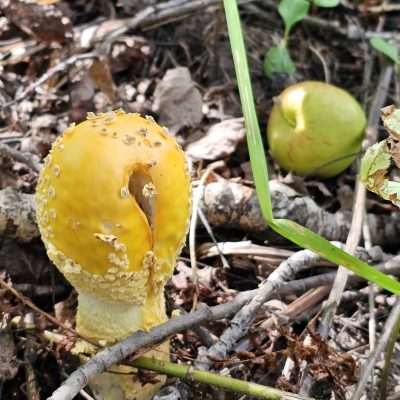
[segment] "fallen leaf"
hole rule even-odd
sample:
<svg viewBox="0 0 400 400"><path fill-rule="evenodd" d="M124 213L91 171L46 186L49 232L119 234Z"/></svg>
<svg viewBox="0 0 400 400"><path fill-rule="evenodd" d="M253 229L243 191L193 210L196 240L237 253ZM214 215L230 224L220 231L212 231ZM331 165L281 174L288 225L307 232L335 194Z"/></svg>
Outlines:
<svg viewBox="0 0 400 400"><path fill-rule="evenodd" d="M154 96L153 111L159 114L159 122L167 127L172 134L176 134L182 127L193 127L198 125L201 121L203 116L202 111L202 97L194 82L192 80L188 68L182 67L167 70L163 78L158 84L155 90Z"/></svg>
<svg viewBox="0 0 400 400"><path fill-rule="evenodd" d="M193 159L198 160L215 160L223 158L233 153L236 149L238 144L244 140L245 136L245 131L243 118L236 118L234 119L229 119L212 126L205 136L199 140L188 145L186 149L187 155Z"/></svg>
<svg viewBox="0 0 400 400"><path fill-rule="evenodd" d="M116 100L116 91L108 60L104 57L100 59L94 59L92 64L89 70L89 75L92 80L95 84L102 92L106 94L110 101L113 102Z"/></svg>
<svg viewBox="0 0 400 400"><path fill-rule="evenodd" d="M192 268L188 267L184 262L178 262L176 268L177 273L170 279L175 288L181 290L187 289L192 282L193 272ZM215 270L211 267L204 267L197 270L198 280L199 284L205 287L211 287L211 284Z"/></svg>
<svg viewBox="0 0 400 400"><path fill-rule="evenodd" d="M14 24L27 34L31 35L44 42L55 42L64 43L73 39L73 27L70 19L58 6L55 2L50 1L30 2L19 0L1 0L0 5L6 17Z"/></svg>

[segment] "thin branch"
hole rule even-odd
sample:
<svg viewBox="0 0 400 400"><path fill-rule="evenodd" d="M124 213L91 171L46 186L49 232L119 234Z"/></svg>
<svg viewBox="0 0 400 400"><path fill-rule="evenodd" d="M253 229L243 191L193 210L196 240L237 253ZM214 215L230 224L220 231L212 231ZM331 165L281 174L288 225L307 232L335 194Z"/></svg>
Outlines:
<svg viewBox="0 0 400 400"><path fill-rule="evenodd" d="M223 253L223 251L213 232L211 227L202 209L198 207L198 217L199 215L201 221L212 241L217 251L218 255L220 258L224 269L229 269L231 268L228 261Z"/></svg>
<svg viewBox="0 0 400 400"><path fill-rule="evenodd" d="M369 320L368 325L369 343L370 351L374 350L376 343L376 323L375 300L375 294L378 287L370 282L368 289ZM368 252L372 247L371 235L368 225L364 217L363 231L364 247ZM371 378L371 382L373 385L374 376L372 373Z"/></svg>
<svg viewBox="0 0 400 400"><path fill-rule="evenodd" d="M324 73L325 81L326 83L330 83L331 81L331 76L329 68L327 63L320 50L313 46L314 45L309 44L309 47L311 51L315 54L320 61L322 65Z"/></svg>
<svg viewBox="0 0 400 400"><path fill-rule="evenodd" d="M328 299L324 308L323 314L321 318L321 324L319 330L323 337L328 336L329 328L340 302L340 300L346 286L349 275L349 270L344 267L339 266L334 284L332 288ZM366 189L358 180L356 184L356 189L351 226L345 247L345 250L353 255L361 238L362 230L362 225L366 199Z"/></svg>
<svg viewBox="0 0 400 400"><path fill-rule="evenodd" d="M61 327L65 330L71 333L75 336L77 336L76 331L69 327L63 324L55 318L49 314L42 310L34 304L26 297L20 293L7 283L0 277L0 286L5 289L11 293L24 304L30 308L43 316L55 325Z"/></svg>
<svg viewBox="0 0 400 400"><path fill-rule="evenodd" d="M210 174L216 169L223 167L226 164L222 161L216 161L208 166L199 181L198 187L193 196L192 205L192 214L190 222L189 233L189 244L190 260L192 271L192 278L193 284L195 288L195 295L193 301L193 309L195 309L197 305L197 300L199 291L198 284L198 277L196 255L195 243L196 239L196 230L197 224L198 212L200 201L203 196L204 186L207 179Z"/></svg>

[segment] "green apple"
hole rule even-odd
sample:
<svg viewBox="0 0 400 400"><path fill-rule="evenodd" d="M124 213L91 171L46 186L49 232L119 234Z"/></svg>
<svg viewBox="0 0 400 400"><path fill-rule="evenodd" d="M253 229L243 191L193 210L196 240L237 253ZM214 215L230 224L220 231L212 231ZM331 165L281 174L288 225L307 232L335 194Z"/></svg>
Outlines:
<svg viewBox="0 0 400 400"><path fill-rule="evenodd" d="M286 89L276 98L268 123L267 134L269 147L271 155L282 168L303 176L317 176L323 178L327 178L337 175L348 167L360 151L366 124L365 113L357 100L346 91L333 85L316 81L306 81L291 86Z"/></svg>

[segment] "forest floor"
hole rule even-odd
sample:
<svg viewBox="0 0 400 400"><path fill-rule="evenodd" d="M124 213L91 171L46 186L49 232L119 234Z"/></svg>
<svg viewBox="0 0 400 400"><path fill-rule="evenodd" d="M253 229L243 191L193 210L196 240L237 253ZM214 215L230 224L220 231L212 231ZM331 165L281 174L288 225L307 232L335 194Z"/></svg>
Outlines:
<svg viewBox="0 0 400 400"><path fill-rule="evenodd" d="M157 1L95 0L0 0L0 252L0 315L0 399L46 399L77 366L76 360L68 354L74 336L62 327L74 328L77 294L48 259L33 217L33 199L39 169L53 142L72 122L83 120L88 112L102 112L119 108L152 116L176 136L191 161L193 187L202 193L193 249L187 244L178 260L174 275L167 286L166 296L169 316L175 309L191 311L194 301L212 306L228 302L241 292L257 288L275 269L293 261L300 249L268 230L258 209L246 144L243 119L223 10L219 1L187 2L170 13L177 0L169 2L170 6L148 15L138 13ZM309 266L303 257L290 279L297 282L292 292L273 295L258 311L246 334L224 358L212 360L211 369L230 376L322 399L346 399L354 390L362 372L361 367L383 333L388 315L397 298L389 293L363 281L350 281L341 297L341 303L324 336L318 329L332 281L314 279L312 286L302 286L306 279L335 272L335 266L323 260L314 260ZM387 135L378 120L375 99L383 105L400 104L400 79L388 61L370 46L369 38L377 34L400 43L400 7L394 2L343 0L340 6L330 9L312 7L309 16L296 26L289 40L289 48L297 69L293 76L282 75L266 78L263 69L264 53L283 36L283 27L273 0L243 2L241 14L261 132L265 132L274 97L292 83L305 80L328 81L349 91L361 102L369 117L369 127L380 139ZM325 180L286 173L275 164L266 150L271 177L274 214L294 220L332 240L346 243L353 210L357 171L356 162L339 176ZM365 206L368 217L361 226L363 233L359 251L368 262L386 268L392 275L400 275L400 215L395 207L368 192ZM171 337L173 362L193 363L222 333L231 321L229 317L204 325L205 331L186 330ZM375 363L363 398L400 399L400 346L395 345L386 393L380 398L384 358L381 353ZM241 395L224 392L210 386L170 378L167 383L180 389L182 399L244 399ZM67 340L57 345L50 344L43 333L47 330L65 333ZM197 279L194 283L191 262L196 255ZM60 324L50 321L47 314L54 315ZM304 377L304 364L309 368Z"/></svg>

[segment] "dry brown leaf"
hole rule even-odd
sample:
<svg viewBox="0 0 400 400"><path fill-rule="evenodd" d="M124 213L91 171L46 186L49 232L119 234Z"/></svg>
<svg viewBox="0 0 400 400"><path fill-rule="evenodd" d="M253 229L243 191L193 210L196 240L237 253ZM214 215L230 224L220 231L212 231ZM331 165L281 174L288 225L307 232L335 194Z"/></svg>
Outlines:
<svg viewBox="0 0 400 400"><path fill-rule="evenodd" d="M245 131L243 118L238 118L234 119L229 119L212 126L205 136L199 140L188 145L185 152L193 159L198 160L208 160L210 161L220 159L230 155L236 150L238 144L244 140L245 136Z"/></svg>
<svg viewBox="0 0 400 400"><path fill-rule="evenodd" d="M73 29L71 21L67 15L62 11L54 1L46 1L42 0L34 2L29 2L22 0L0 0L0 7L8 19L26 33L44 42L54 42L65 43L73 38Z"/></svg>
<svg viewBox="0 0 400 400"><path fill-rule="evenodd" d="M203 116L202 111L202 97L194 82L192 80L188 68L182 67L169 69L157 86L154 95L154 99L153 110L159 114L159 121L169 129L172 134L176 134L182 127L193 127L198 125L201 121Z"/></svg>
<svg viewBox="0 0 400 400"><path fill-rule="evenodd" d="M94 59L92 64L89 70L89 75L92 80L95 84L102 92L106 94L110 101L110 102L114 102L116 99L116 91L113 79L108 61L105 57L100 59Z"/></svg>

